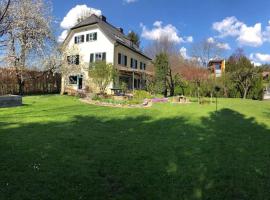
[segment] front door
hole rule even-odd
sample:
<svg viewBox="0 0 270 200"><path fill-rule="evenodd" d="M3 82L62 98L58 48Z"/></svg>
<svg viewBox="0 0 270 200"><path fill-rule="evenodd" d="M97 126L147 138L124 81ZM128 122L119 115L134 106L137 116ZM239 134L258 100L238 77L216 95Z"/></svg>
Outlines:
<svg viewBox="0 0 270 200"><path fill-rule="evenodd" d="M78 89L82 89L83 79L84 78L80 77L78 79Z"/></svg>

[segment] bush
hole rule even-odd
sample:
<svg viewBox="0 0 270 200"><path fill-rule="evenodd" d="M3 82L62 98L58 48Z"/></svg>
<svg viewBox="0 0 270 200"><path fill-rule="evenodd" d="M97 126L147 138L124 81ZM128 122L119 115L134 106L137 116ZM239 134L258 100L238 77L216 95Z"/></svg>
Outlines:
<svg viewBox="0 0 270 200"><path fill-rule="evenodd" d="M151 96L147 91L141 90L136 90L134 93L133 99L138 100L142 100L151 98Z"/></svg>

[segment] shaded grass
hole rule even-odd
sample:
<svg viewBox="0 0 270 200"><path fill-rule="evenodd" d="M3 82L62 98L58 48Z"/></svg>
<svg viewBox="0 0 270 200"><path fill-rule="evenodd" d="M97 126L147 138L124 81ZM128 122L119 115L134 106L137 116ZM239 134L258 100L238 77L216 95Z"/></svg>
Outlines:
<svg viewBox="0 0 270 200"><path fill-rule="evenodd" d="M215 105L202 105L194 104L186 105L158 104L150 109L126 109L97 107L80 103L77 98L56 96L36 96L24 98L24 102L27 106L0 110L0 199L7 199L269 199L270 192L270 135L269 102L246 101L235 99L219 99L219 113L214 113Z"/></svg>

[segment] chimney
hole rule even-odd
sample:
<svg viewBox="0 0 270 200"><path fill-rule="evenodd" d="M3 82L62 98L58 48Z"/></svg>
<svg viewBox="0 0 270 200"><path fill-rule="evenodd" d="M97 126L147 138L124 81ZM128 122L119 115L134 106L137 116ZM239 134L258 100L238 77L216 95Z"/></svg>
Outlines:
<svg viewBox="0 0 270 200"><path fill-rule="evenodd" d="M119 27L117 28L119 32L124 33L124 32L123 28Z"/></svg>
<svg viewBox="0 0 270 200"><path fill-rule="evenodd" d="M103 15L102 15L99 17L103 20L102 21L106 22L107 20L105 16Z"/></svg>

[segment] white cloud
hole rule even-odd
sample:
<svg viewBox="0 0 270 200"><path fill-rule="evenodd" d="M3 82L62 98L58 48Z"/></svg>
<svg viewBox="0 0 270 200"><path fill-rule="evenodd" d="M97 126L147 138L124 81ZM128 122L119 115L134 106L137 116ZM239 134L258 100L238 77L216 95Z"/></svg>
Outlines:
<svg viewBox="0 0 270 200"><path fill-rule="evenodd" d="M185 37L185 41L188 43L192 43L193 41L193 37L191 36L187 36L189 37Z"/></svg>
<svg viewBox="0 0 270 200"><path fill-rule="evenodd" d="M190 58L187 53L187 49L185 47L181 47L179 51L181 56L186 59L189 59Z"/></svg>
<svg viewBox="0 0 270 200"><path fill-rule="evenodd" d="M270 54L254 53L256 54L250 54L250 59L254 60L255 62L266 63L270 63Z"/></svg>
<svg viewBox="0 0 270 200"><path fill-rule="evenodd" d="M227 43L218 43L216 44L218 48L226 50L230 50L231 48L229 44Z"/></svg>
<svg viewBox="0 0 270 200"><path fill-rule="evenodd" d="M251 61L252 65L253 63L255 67L256 66L257 67L262 65L262 63L258 62Z"/></svg>
<svg viewBox="0 0 270 200"><path fill-rule="evenodd" d="M268 26L266 26L265 31L263 33L264 41L266 41L270 42L270 21L268 21Z"/></svg>
<svg viewBox="0 0 270 200"><path fill-rule="evenodd" d="M229 44L228 43L218 42L212 37L209 37L207 40L208 43L216 45L216 47L220 48L218 49L230 50L231 48Z"/></svg>
<svg viewBox="0 0 270 200"><path fill-rule="evenodd" d="M223 20L222 21L213 23L213 29L219 33L218 37L220 38L229 37L227 36L235 37L239 45L244 46L248 46L257 47L262 45L264 40L262 30L261 23L257 23L253 26L248 26L244 23L240 21L235 17L234 16L232 17L228 17ZM270 26L269 28L269 34L270 32Z"/></svg>
<svg viewBox="0 0 270 200"><path fill-rule="evenodd" d="M152 29L148 29L145 25L141 23L140 25L142 28L142 37L148 40L158 40L164 37L168 38L170 41L178 43L189 43L193 42L193 37L191 36L185 37L181 37L179 36L177 28L171 24L170 24L163 26L163 25L162 21L156 21L155 23L154 21L153 27Z"/></svg>
<svg viewBox="0 0 270 200"><path fill-rule="evenodd" d="M238 21L238 19L237 18L233 16L234 17L228 17L224 19L220 22L217 22L213 23L213 29L220 33L219 37L223 38L229 36L238 36L240 34L240 30L243 24L242 22Z"/></svg>
<svg viewBox="0 0 270 200"><path fill-rule="evenodd" d="M128 4L137 2L139 0L123 0L124 3Z"/></svg>
<svg viewBox="0 0 270 200"><path fill-rule="evenodd" d="M212 37L211 37L207 39L207 42L211 44L215 43L215 39Z"/></svg>
<svg viewBox="0 0 270 200"><path fill-rule="evenodd" d="M262 24L258 23L253 26L255 27L249 27L244 24L241 29L240 35L238 36L237 41L238 41L240 45L245 46L250 46L257 47L262 45L263 43L263 39L262 34L261 25Z"/></svg>
<svg viewBox="0 0 270 200"><path fill-rule="evenodd" d="M66 15L63 19L60 24L60 27L64 30L58 38L58 41L62 41L66 38L64 38L67 34L68 30L74 26L78 23L78 19L85 16L89 16L92 14L98 15L99 17L102 13L101 10L89 7L86 5L77 5L71 9Z"/></svg>
<svg viewBox="0 0 270 200"><path fill-rule="evenodd" d="M100 10L93 8L89 7L86 5L77 5L71 9L63 19L60 25L62 29L69 29L74 26L78 23L78 19L86 15L96 14L96 15L100 16L102 14L101 10Z"/></svg>
<svg viewBox="0 0 270 200"><path fill-rule="evenodd" d="M68 34L68 30L64 30L64 32L63 30L61 34L58 38L58 42L63 42L66 38Z"/></svg>

